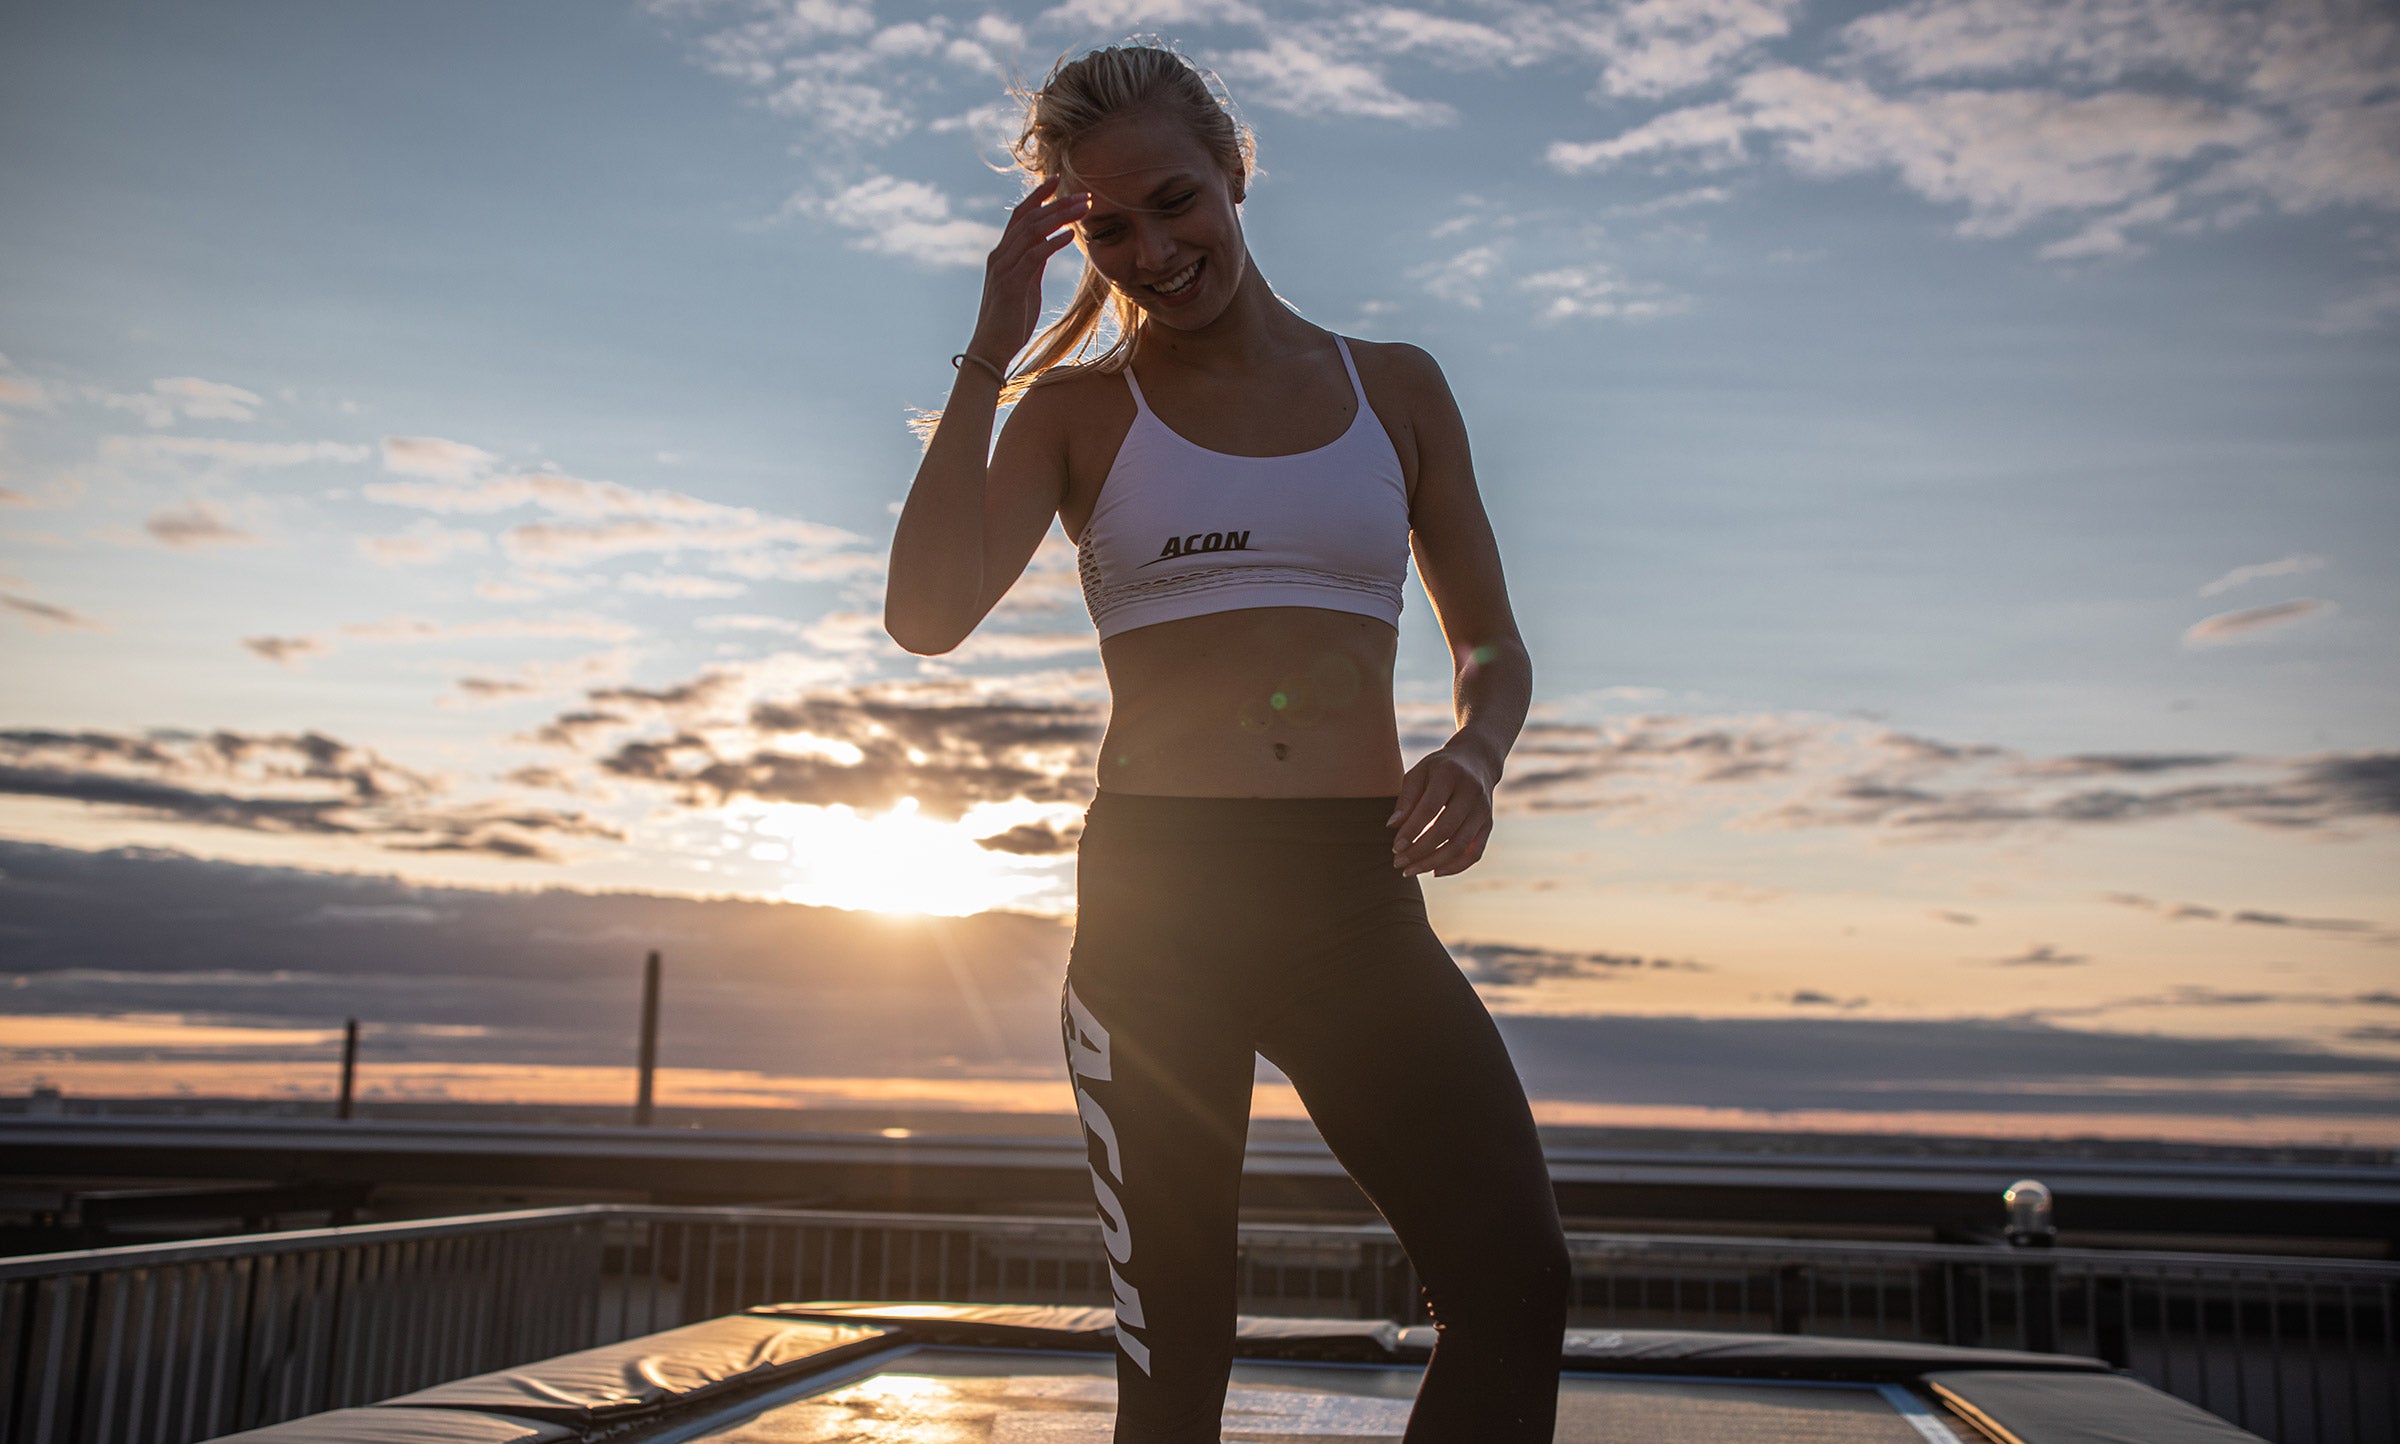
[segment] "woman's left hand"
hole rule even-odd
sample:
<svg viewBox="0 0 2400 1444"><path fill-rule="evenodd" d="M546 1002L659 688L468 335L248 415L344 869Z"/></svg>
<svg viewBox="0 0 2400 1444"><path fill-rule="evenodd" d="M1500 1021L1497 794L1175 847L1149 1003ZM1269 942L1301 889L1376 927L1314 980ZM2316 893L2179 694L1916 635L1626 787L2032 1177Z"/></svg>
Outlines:
<svg viewBox="0 0 2400 1444"><path fill-rule="evenodd" d="M1394 865L1410 877L1429 871L1443 877L1463 871L1481 860L1493 826L1493 794L1496 782L1490 768L1462 750L1447 745L1425 756L1404 775L1394 814Z"/></svg>

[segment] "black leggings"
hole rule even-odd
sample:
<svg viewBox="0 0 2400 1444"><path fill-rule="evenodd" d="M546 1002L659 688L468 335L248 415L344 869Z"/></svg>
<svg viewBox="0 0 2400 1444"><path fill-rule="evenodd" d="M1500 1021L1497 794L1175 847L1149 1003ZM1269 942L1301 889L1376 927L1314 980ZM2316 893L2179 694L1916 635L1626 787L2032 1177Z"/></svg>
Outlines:
<svg viewBox="0 0 2400 1444"><path fill-rule="evenodd" d="M1231 1362L1239 1192L1256 1052L1288 1075L1332 1151L1389 1221L1425 1284L1440 1336L1404 1438L1412 1444L1550 1440L1569 1268L1549 1177L1523 1089L1488 1013L1428 925L1419 884L1391 866L1390 799L1230 799L1100 793L1079 846L1079 910L1061 1017L1118 1304L1119 1444L1216 1444Z"/></svg>

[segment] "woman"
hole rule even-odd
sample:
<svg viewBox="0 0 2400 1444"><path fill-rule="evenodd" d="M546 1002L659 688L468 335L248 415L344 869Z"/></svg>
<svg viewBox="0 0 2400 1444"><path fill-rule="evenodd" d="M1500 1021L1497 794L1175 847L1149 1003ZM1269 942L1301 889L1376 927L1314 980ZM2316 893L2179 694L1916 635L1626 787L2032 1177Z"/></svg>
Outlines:
<svg viewBox="0 0 2400 1444"><path fill-rule="evenodd" d="M1253 167L1250 139L1198 73L1173 51L1130 45L1063 62L1030 100L1018 158L1037 179L992 252L978 321L900 518L891 555L886 627L904 648L934 655L958 646L1018 578L1055 516L1075 542L1114 703L1079 851L1079 911L1061 1017L1116 1294L1120 1444L1215 1441L1231 1362L1238 1192L1256 1052L1287 1074L1331 1149L1390 1221L1424 1282L1441 1338L1413 1409L1410 1442L1549 1440L1569 1268L1547 1173L1523 1090L1488 1014L1427 925L1418 875L1455 875L1480 859L1492 826L1492 792L1528 708L1531 680L1456 406L1432 358L1409 346L1348 341L1311 324L1277 299L1247 253L1239 213ZM1392 696L1397 617L1410 547L1456 662L1456 733L1403 775ZM1044 262L1073 239L1085 252L1084 282L1063 318L1036 340ZM1117 321L1117 344L1084 365L1061 365L1095 336L1104 305ZM1017 402L995 450L990 433L1003 398Z"/></svg>

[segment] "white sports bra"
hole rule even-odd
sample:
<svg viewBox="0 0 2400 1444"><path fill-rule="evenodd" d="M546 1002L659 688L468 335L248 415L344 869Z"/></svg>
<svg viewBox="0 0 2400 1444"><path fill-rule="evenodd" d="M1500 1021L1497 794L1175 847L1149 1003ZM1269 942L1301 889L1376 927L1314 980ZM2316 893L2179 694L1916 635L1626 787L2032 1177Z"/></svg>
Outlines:
<svg viewBox="0 0 2400 1444"><path fill-rule="evenodd" d="M1087 605L1102 641L1122 631L1197 615L1260 607L1303 606L1367 615L1397 627L1409 554L1408 497L1400 459L1367 401L1346 341L1335 338L1358 405L1344 435L1315 450L1278 456L1238 456L1205 449L1171 431L1149 408L1129 365L1123 372L1137 411L1108 472L1078 546L1079 573Z"/></svg>

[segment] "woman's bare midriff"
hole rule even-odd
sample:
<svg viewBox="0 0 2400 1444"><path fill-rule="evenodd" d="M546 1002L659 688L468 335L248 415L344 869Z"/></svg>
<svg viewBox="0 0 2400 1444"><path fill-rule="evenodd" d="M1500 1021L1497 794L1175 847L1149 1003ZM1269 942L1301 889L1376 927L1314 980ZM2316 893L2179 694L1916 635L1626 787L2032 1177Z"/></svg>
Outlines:
<svg viewBox="0 0 2400 1444"><path fill-rule="evenodd" d="M1402 772L1391 688L1397 635L1391 626L1366 616L1302 606L1232 610L1119 632L1101 646L1114 704L1098 761L1098 785L1106 791L1158 795L1245 797L1367 797L1396 795Z"/></svg>

